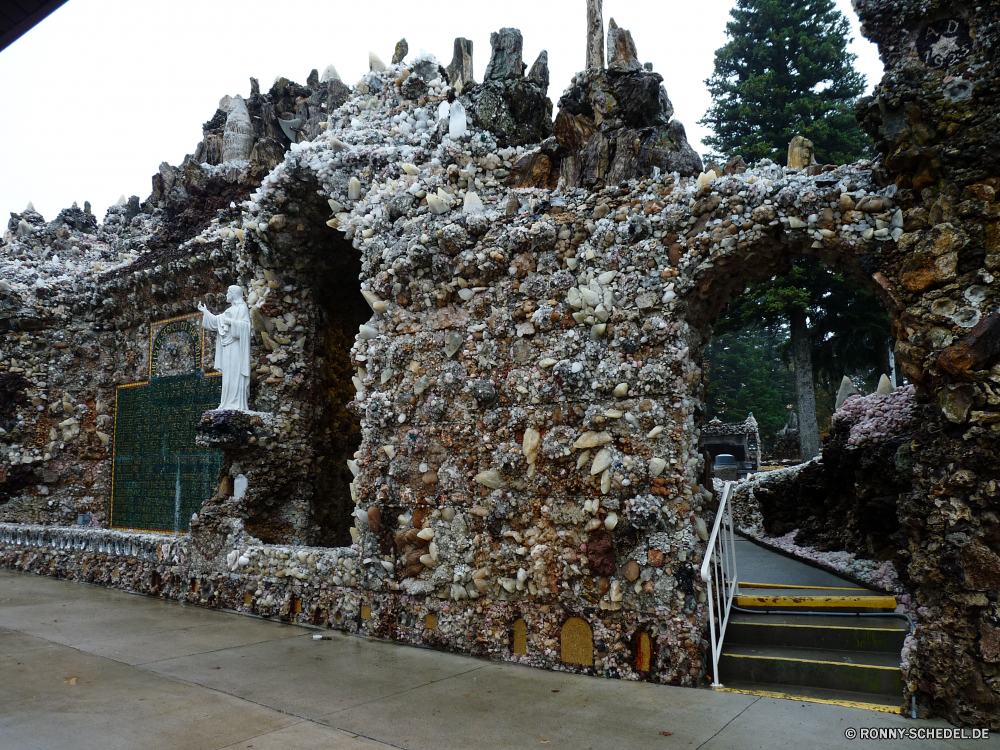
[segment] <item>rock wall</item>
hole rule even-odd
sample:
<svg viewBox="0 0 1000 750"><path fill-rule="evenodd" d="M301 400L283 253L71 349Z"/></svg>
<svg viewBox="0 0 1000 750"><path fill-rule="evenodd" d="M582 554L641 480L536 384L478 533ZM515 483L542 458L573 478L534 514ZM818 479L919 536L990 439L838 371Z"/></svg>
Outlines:
<svg viewBox="0 0 1000 750"><path fill-rule="evenodd" d="M906 543L897 516L898 497L909 489L912 466L911 439L918 420L913 386L905 386L890 393L851 397L833 415L830 432L817 459L791 468L761 474L738 486L734 500L738 518L744 519L748 530L755 525L758 512L763 533L776 537L795 531L794 543L823 551L846 551L874 561L895 560L898 569L905 570L905 564L897 555L897 549Z"/></svg>
<svg viewBox="0 0 1000 750"><path fill-rule="evenodd" d="M135 574L121 578L123 552L74 547L77 532L6 526L4 564L61 575L90 575L115 585L247 611L310 618L317 623L583 672L696 685L705 677L705 592L698 576L711 502L697 448L704 393L699 363L715 317L747 284L783 272L794 253L812 253L878 289L893 319L900 357L920 405L897 516L920 624L905 683L923 708L961 723L996 724L996 548L997 347L995 154L992 139L995 8L858 0L867 34L880 43L889 71L860 115L879 140L879 162L796 170L762 162L747 170L735 159L725 175L702 174L655 75L640 69L629 34L614 26L607 70L581 73L563 99L574 122L556 123L553 139L538 112L549 80L543 54L525 77L518 32L497 33L484 83L454 90L443 67L430 58L375 68L355 85L280 82L266 95L231 101L205 127L205 141L180 168L161 166L150 201L116 207L100 228L81 211L48 225L30 211L13 218L3 246L2 349L2 521L61 525L107 501L107 395L142 372L145 327L236 281L247 287L255 329L251 415L206 413L197 442L224 450L222 481L183 539L157 538L157 559L128 563ZM641 629L659 644L650 669L636 670L632 645ZM232 495L229 480L242 472L250 481L246 497Z"/></svg>

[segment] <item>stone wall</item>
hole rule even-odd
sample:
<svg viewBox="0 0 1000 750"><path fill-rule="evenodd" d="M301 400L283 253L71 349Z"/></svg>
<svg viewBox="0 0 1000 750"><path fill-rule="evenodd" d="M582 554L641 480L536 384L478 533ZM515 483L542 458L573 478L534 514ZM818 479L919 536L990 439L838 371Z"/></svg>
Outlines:
<svg viewBox="0 0 1000 750"><path fill-rule="evenodd" d="M251 415L206 414L197 440L225 451L219 492L207 499L187 538L157 541L163 560L130 564L125 587L265 614L281 614L437 646L607 675L698 685L704 678L704 589L697 575L712 506L697 448L704 393L699 364L716 315L748 283L782 273L795 253L811 253L878 290L892 318L901 360L921 406L910 445L912 465L896 507L919 623L905 683L922 707L960 723L997 724L997 539L995 514L997 433L996 167L993 39L999 27L993 7L858 0L859 14L890 67L877 95L860 114L878 140L878 162L788 170L767 162L703 175L656 75L641 70L628 32L615 27L608 70L577 75L551 139L541 113L549 78L544 54L525 77L518 32L498 33L485 82L454 91L442 66L427 58L371 71L355 87L279 82L267 95L232 101L205 126L205 141L179 168L162 165L149 201L115 207L100 228L86 212L68 213L49 225L31 211L12 217L2 254L0 385L2 521L61 525L106 503L110 389L142 374L146 325L183 312L237 280L248 290L254 328ZM56 548L43 539L32 550L4 541L5 565L69 576L83 570L113 584L120 557ZM654 635L659 649L650 669L635 671L628 655L638 630ZM585 621L593 637L561 650L559 628ZM249 493L237 499L226 481L241 473L249 478Z"/></svg>

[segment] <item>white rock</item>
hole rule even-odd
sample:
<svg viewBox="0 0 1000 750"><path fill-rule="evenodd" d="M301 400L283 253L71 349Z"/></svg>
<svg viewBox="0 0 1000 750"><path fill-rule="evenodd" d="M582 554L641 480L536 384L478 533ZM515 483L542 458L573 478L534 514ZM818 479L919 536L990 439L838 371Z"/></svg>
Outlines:
<svg viewBox="0 0 1000 750"><path fill-rule="evenodd" d="M613 394L615 397L622 398L626 397L628 394L628 383L620 383L613 389Z"/></svg>
<svg viewBox="0 0 1000 750"><path fill-rule="evenodd" d="M708 170L710 171L699 174L695 184L695 189L699 191L701 187L710 183L718 177L714 170Z"/></svg>
<svg viewBox="0 0 1000 750"><path fill-rule="evenodd" d="M448 205L442 200L438 196L428 193L426 197L427 205L431 212L438 215L442 214L449 210Z"/></svg>
<svg viewBox="0 0 1000 750"><path fill-rule="evenodd" d="M663 458L655 457L649 460L649 472L652 477L657 477L661 475L666 466L666 462Z"/></svg>
<svg viewBox="0 0 1000 750"><path fill-rule="evenodd" d="M618 523L619 519L617 513L613 512L609 512L607 516L604 521L605 528L609 531L614 530Z"/></svg>
<svg viewBox="0 0 1000 750"><path fill-rule="evenodd" d="M470 214L481 214L485 213L485 208L483 203L479 196L474 192L468 191L465 196L463 208L463 213Z"/></svg>
<svg viewBox="0 0 1000 750"><path fill-rule="evenodd" d="M361 184L357 177L351 176L348 187L348 199L355 201L361 198Z"/></svg>
<svg viewBox="0 0 1000 750"><path fill-rule="evenodd" d="M465 108L457 98L451 105L450 109L449 130L449 136L453 139L457 139L464 135L467 131Z"/></svg>
<svg viewBox="0 0 1000 750"><path fill-rule="evenodd" d="M340 81L341 79L334 65L331 62L324 70L320 78L320 83L325 83L334 80Z"/></svg>
<svg viewBox="0 0 1000 750"><path fill-rule="evenodd" d="M369 70L378 72L386 70L386 66L376 53L369 51Z"/></svg>

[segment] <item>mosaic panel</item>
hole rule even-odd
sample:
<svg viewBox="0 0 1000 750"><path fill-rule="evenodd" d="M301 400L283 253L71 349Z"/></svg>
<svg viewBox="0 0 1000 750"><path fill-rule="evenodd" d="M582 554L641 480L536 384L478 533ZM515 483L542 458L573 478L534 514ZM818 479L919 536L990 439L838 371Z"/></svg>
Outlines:
<svg viewBox="0 0 1000 750"><path fill-rule="evenodd" d="M195 428L203 412L217 407L221 396L221 377L194 374L153 379L149 382L118 387L116 398L115 441L111 523L112 527L181 533L189 531L190 517L213 492L223 456L219 450L201 448L195 444Z"/></svg>

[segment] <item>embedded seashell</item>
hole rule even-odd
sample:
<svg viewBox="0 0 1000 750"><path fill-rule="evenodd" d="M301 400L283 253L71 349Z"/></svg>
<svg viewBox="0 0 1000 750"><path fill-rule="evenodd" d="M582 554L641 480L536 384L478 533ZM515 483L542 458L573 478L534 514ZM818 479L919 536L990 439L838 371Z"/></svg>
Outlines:
<svg viewBox="0 0 1000 750"><path fill-rule="evenodd" d="M597 447L608 443L612 441L612 436L607 432L600 432L586 431L578 438L573 445L573 449L587 449Z"/></svg>
<svg viewBox="0 0 1000 750"><path fill-rule="evenodd" d="M611 476L610 469L606 469L601 476L601 492L606 495L610 491L611 483ZM617 517L615 517L615 523L617 523Z"/></svg>
<svg viewBox="0 0 1000 750"><path fill-rule="evenodd" d="M362 295L374 312L385 312L388 308L387 302L378 297L375 293L368 290L361 290Z"/></svg>
<svg viewBox="0 0 1000 750"><path fill-rule="evenodd" d="M612 462L612 453L609 449L605 448L598 452L594 459L590 472L592 476L599 474L608 469Z"/></svg>
<svg viewBox="0 0 1000 750"><path fill-rule="evenodd" d="M473 479L478 483L491 489L499 489L503 484L501 475L495 470L489 470L478 473Z"/></svg>
<svg viewBox="0 0 1000 750"><path fill-rule="evenodd" d="M535 428L527 428L524 433L522 444L522 451L526 459L529 464L534 463L537 456L537 451L540 440L540 433Z"/></svg>

